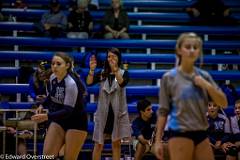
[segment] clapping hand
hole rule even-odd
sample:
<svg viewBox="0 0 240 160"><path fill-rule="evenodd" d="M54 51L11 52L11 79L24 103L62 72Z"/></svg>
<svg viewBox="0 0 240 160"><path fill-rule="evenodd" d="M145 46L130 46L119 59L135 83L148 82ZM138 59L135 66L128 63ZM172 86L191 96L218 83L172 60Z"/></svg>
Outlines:
<svg viewBox="0 0 240 160"><path fill-rule="evenodd" d="M90 57L90 61L89 66L91 71L94 71L97 65L97 62L96 57L97 56L93 55Z"/></svg>
<svg viewBox="0 0 240 160"><path fill-rule="evenodd" d="M113 73L116 73L118 70L119 69L117 59L114 59L114 58L110 60L109 63L111 70Z"/></svg>
<svg viewBox="0 0 240 160"><path fill-rule="evenodd" d="M43 122L48 120L48 115L45 113L43 113L43 106L41 105L36 109L35 113L37 113L31 117L31 120L36 122L39 123Z"/></svg>
<svg viewBox="0 0 240 160"><path fill-rule="evenodd" d="M31 120L36 122L38 123L41 123L48 120L48 115L46 114L37 114L33 116L32 115Z"/></svg>

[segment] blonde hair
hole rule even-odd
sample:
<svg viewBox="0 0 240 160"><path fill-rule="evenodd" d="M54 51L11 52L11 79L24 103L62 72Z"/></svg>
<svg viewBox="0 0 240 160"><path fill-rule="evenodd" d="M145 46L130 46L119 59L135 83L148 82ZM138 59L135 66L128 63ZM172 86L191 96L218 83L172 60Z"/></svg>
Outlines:
<svg viewBox="0 0 240 160"><path fill-rule="evenodd" d="M202 67L203 63L203 43L201 37L199 37L196 33L190 32L186 32L188 33L182 33L178 38L176 42L175 50L176 52L176 66L179 66L181 63L181 59L180 55L178 55L177 51L180 47L181 48L182 43L187 39L189 38L194 39L199 43L200 49L200 67Z"/></svg>

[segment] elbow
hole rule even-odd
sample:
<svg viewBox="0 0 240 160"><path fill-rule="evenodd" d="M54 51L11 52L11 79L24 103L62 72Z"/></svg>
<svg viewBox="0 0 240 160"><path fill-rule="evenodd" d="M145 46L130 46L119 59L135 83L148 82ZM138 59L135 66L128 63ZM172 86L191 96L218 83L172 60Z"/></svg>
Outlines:
<svg viewBox="0 0 240 160"><path fill-rule="evenodd" d="M128 84L126 82L122 81L123 82L119 82L119 86L122 88L123 88Z"/></svg>

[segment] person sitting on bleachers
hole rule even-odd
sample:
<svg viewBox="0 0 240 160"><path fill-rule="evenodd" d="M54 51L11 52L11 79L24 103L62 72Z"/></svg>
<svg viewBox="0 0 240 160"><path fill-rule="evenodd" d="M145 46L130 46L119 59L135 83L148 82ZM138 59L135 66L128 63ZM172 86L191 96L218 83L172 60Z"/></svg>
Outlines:
<svg viewBox="0 0 240 160"><path fill-rule="evenodd" d="M139 116L132 122L133 136L136 138L133 143L133 147L135 151L134 159L137 160L141 160L143 157L145 153L149 152L154 153L154 148L153 150L154 145L152 139L152 135L153 135L156 123L156 115L153 111L152 109L151 102L145 99L141 100L139 100L137 104L137 108L139 113Z"/></svg>
<svg viewBox="0 0 240 160"><path fill-rule="evenodd" d="M27 101L37 101L35 102L40 103L44 101L47 95L47 86L48 80L51 74L50 66L48 66L47 62L42 61L38 66L36 71L34 73L32 77L30 78L29 83L29 91L30 99Z"/></svg>
<svg viewBox="0 0 240 160"><path fill-rule="evenodd" d="M200 24L205 24L209 25L210 24L214 25L221 24L232 24L236 23L234 19L231 17L230 16L230 9L226 6L222 0L197 0L191 7L187 8L186 9L186 10L191 17L195 18L196 22L199 21Z"/></svg>
<svg viewBox="0 0 240 160"><path fill-rule="evenodd" d="M14 6L14 8L25 9L29 8L28 7L26 3L25 4L24 0L15 0L17 1L13 4Z"/></svg>
<svg viewBox="0 0 240 160"><path fill-rule="evenodd" d="M60 10L60 4L58 0L51 0L50 3L50 11L46 13L42 16L40 24L36 25L37 29L45 34L45 36L49 36L54 38L59 37L60 37L64 36L64 32L67 26L67 18L64 13Z"/></svg>
<svg viewBox="0 0 240 160"><path fill-rule="evenodd" d="M90 0L86 0L87 4L86 10L91 11L95 11L99 9L99 4L98 0L92 0L94 1ZM78 7L78 0L69 0L69 9L68 9L70 12L76 10Z"/></svg>
<svg viewBox="0 0 240 160"><path fill-rule="evenodd" d="M93 27L93 22L92 17L89 11L86 10L86 8L88 4L87 0L78 0L78 8L75 10L71 11L70 15L68 17L68 21L69 31L70 31L67 35L68 38L73 38L88 39L90 35L90 33Z"/></svg>
<svg viewBox="0 0 240 160"><path fill-rule="evenodd" d="M233 116L230 118L231 128L233 135L233 139L235 143L235 144L238 148L238 151L240 151L239 148L240 150L240 99L236 100L234 109L235 115L236 116Z"/></svg>
<svg viewBox="0 0 240 160"><path fill-rule="evenodd" d="M211 145L215 153L220 153L224 152L225 155L226 153L226 160L236 160L237 150L236 152L236 147L232 142L231 144L230 133L230 124L228 118L224 115L220 113L219 112L219 106L218 106L213 102L209 102L208 105L208 109L207 116L209 125L208 132L208 136L210 140Z"/></svg>
<svg viewBox="0 0 240 160"><path fill-rule="evenodd" d="M104 27L105 31L104 38L107 39L129 39L129 36L127 32L128 30L129 25L129 21L127 13L123 8L122 4L120 0L112 0L111 10L106 11L103 22Z"/></svg>

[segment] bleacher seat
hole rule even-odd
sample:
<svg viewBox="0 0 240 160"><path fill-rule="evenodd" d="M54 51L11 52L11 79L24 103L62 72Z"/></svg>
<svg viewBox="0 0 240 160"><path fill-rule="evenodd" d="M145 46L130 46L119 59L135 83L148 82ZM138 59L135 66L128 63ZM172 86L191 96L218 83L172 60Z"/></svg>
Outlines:
<svg viewBox="0 0 240 160"><path fill-rule="evenodd" d="M0 51L0 61L11 60L16 60L14 59L22 60L31 61L46 60L50 61L55 52L43 51ZM175 54L173 53L166 54L162 53L157 54L135 53L123 53L122 56L122 61L125 62L157 62L162 64L164 63L168 63L172 64L175 63ZM236 55L221 55L215 54L217 55L204 55L203 60L204 64L214 64L218 63L229 64L239 64L240 62L240 56ZM83 61L84 55L89 53L71 52L70 55L74 58L75 62L80 63ZM106 53L98 53L97 57L100 61L104 61L106 57ZM6 67L8 68L1 68L1 70L7 69L11 70L11 68ZM12 70L16 70L13 67ZM13 72L15 71L11 71L9 72Z"/></svg>
<svg viewBox="0 0 240 160"><path fill-rule="evenodd" d="M132 86L128 86L127 85L126 90L128 97L129 95L140 96L153 96L157 97L158 96L160 87L158 86L148 86L144 85L140 86L135 86L136 85ZM30 92L28 90L29 85L27 84L13 84L1 83L0 86L0 93L3 94L11 94L22 93L26 93ZM89 94L98 94L99 90L98 86L93 86L95 87L88 87L88 90ZM240 88L237 88L237 92L240 93Z"/></svg>
<svg viewBox="0 0 240 160"><path fill-rule="evenodd" d="M139 20L159 22L189 22L192 20L191 19L187 14L187 13L182 12L178 13L162 12L128 12L129 19L132 20ZM7 8L3 8L1 12L5 15L10 15L27 19L28 18L34 18L35 20L40 18L43 14L43 13L47 12L47 10L41 9L25 9ZM100 11L92 11L91 14L94 20L102 20L104 15L104 12ZM240 20L240 13L233 13L233 15L232 16L237 19ZM65 11L65 14L68 15L69 11Z"/></svg>
<svg viewBox="0 0 240 160"><path fill-rule="evenodd" d="M6 45L4 46L15 45L31 46L54 47L79 47L100 48L109 48L109 46L113 47L124 48L152 48L169 49L173 49L175 48L176 40L162 40L164 39L158 40L138 40L134 39L126 40L111 40L111 41L103 39L78 39L58 38L54 39L50 38L40 37L17 37L7 36L3 36L1 37L0 38L0 45ZM208 41L203 44L204 49L217 49L222 50L239 49L240 43L240 41L229 41L220 40L216 41Z"/></svg>
<svg viewBox="0 0 240 160"><path fill-rule="evenodd" d="M88 48L107 48L111 47L144 49L148 48L159 49L174 50L176 41L167 39L151 40L110 40L97 39L85 40L61 38L54 39L43 37L2 37L0 39L0 45L6 47L15 45L24 46L57 47L80 47L84 46ZM177 35L183 32L195 32L199 34L205 34L215 36L220 34L223 38L225 35L238 36L240 32L239 26L192 26L187 24L183 25L144 25L140 26L131 24L128 31L133 34L148 34ZM131 12L128 13L130 21L136 21L140 20L147 21L151 21L155 23L170 22L167 24L174 22L186 23L192 20L185 12ZM184 8L194 3L194 1L182 0L123 0L126 7L155 7L155 9L172 8ZM31 60L35 61L42 60L50 60L55 52L43 51L0 51L0 61L11 60ZM149 54L133 53L129 54L123 53L123 62L142 62L146 63L151 62L156 62L162 64L173 64L175 61L175 54ZM130 85L126 87L127 96L147 96L158 99L160 87L156 85L144 85ZM3 14L14 16L26 19L30 18L34 21L39 20L43 13L47 11L46 9L26 9L2 8ZM230 41L223 39L217 40L209 40L204 43L204 49L231 50L238 50L240 45L240 41L235 39ZM129 69L129 74L131 79L160 79L167 70L159 69L155 70L145 69ZM204 64L240 64L240 56L234 55L217 55L204 55ZM33 22L0 22L0 30L9 31L17 30L18 31L34 31L34 26ZM5 95L5 94L28 93L28 84L0 83L0 94ZM229 80L238 81L240 78L240 73L237 71L222 71L208 70L215 80ZM19 67L0 67L0 74L1 78L14 78L19 76ZM18 109L16 108L28 109L32 107L33 103L25 102L0 102L0 108L8 107L10 109ZM87 103L86 110L91 115L96 111L97 103ZM24 0L29 4L35 4L48 5L50 0ZM74 52L70 54L74 57L76 63L81 62L85 54ZM128 110L130 114L137 114L136 103L128 103ZM102 20L104 12L101 10L92 13L94 20ZM235 9L239 9L240 1L232 1L228 0L227 4ZM88 93L97 95L100 87L96 86L88 87ZM110 0L99 0L101 6L106 7L110 5ZM83 149L93 150L93 142L84 144ZM92 121L89 121L88 129L89 133L93 132L94 125ZM85 77L89 70L84 68L77 68ZM106 53L98 53L99 59L103 61L106 57ZM240 13L237 12L232 15L240 21ZM94 32L100 31L101 25L95 25ZM16 1L14 0L3 0L5 5ZM60 0L61 3L67 6L68 0ZM157 110L159 104L153 104L153 110ZM106 148L111 148L111 144L106 144ZM232 108L226 111L232 113ZM40 149L42 149L42 144L38 144ZM237 88L237 92L240 93L240 88ZM65 11L66 15L70 12Z"/></svg>
<svg viewBox="0 0 240 160"><path fill-rule="evenodd" d="M184 8L192 5L195 1L196 0L171 0L173 1L169 0L123 0L123 3L125 7L149 7L164 8L168 8L172 7L177 8ZM25 0L25 3L30 4L38 4L47 5L49 4L49 0ZM239 7L240 5L239 1L229 0L225 0L224 2L230 7ZM99 0L99 5L102 6L109 6L110 4L109 0ZM66 0L60 0L60 3L64 6L68 5L70 1ZM3 3L10 3L10 4L15 2L15 0L3 0Z"/></svg>
<svg viewBox="0 0 240 160"><path fill-rule="evenodd" d="M129 33L134 34L141 34L145 33L148 34L152 34L177 35L184 32L194 32L199 34L218 35L235 35L239 33L240 33L240 27L236 26L196 26L176 25L140 25L142 26L136 25L130 25L128 31ZM25 31L34 31L34 23L30 22L0 22L0 30L5 30L12 31L10 30ZM94 32L98 32L102 29L100 25L95 25L93 31Z"/></svg>

